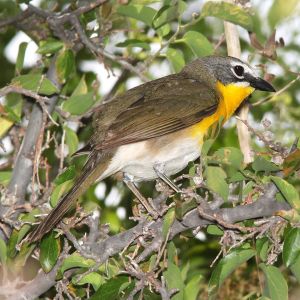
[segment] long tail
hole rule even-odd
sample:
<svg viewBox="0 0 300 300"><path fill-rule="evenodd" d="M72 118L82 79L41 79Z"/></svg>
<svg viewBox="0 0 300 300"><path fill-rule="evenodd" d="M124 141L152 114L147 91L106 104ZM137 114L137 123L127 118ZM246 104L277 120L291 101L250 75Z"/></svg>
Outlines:
<svg viewBox="0 0 300 300"><path fill-rule="evenodd" d="M76 180L73 186L69 192L61 199L57 205L47 216L29 235L27 239L30 243L40 240L45 234L55 227L56 224L62 219L65 214L70 208L73 202L79 198L87 189L90 185L96 181L107 168L110 162L112 157L112 153L97 153L92 153L83 169L81 174Z"/></svg>

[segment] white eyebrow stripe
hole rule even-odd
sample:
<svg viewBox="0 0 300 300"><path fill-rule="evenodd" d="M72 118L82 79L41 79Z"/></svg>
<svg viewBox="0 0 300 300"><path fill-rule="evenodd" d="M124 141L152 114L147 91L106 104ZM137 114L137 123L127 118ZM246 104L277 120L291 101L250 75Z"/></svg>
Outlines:
<svg viewBox="0 0 300 300"><path fill-rule="evenodd" d="M233 83L235 86L242 87L246 87L250 86L250 83L246 81L241 81Z"/></svg>
<svg viewBox="0 0 300 300"><path fill-rule="evenodd" d="M256 72L246 64L242 63L243 62L231 61L230 63L232 67L234 67L238 65L240 65L244 67L245 72L251 74L255 76L257 76Z"/></svg>

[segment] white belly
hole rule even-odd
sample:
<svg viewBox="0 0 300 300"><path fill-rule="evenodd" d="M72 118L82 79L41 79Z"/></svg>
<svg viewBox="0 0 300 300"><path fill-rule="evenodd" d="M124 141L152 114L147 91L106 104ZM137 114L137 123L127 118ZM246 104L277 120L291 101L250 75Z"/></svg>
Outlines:
<svg viewBox="0 0 300 300"><path fill-rule="evenodd" d="M121 146L117 151L109 167L100 179L109 176L114 173L120 171L125 172L134 177L135 181L151 180L157 178L157 175L154 169L155 165L163 165L163 172L168 176L175 174L184 169L190 161L193 161L199 157L201 149L200 147L199 138L185 138L178 139L165 143L156 151L151 151L151 147L153 147L150 140Z"/></svg>

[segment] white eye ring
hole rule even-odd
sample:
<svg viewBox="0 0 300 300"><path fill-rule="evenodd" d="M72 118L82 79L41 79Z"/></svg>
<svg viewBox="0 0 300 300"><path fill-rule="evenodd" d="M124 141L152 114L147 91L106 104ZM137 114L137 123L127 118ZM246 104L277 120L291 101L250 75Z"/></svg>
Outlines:
<svg viewBox="0 0 300 300"><path fill-rule="evenodd" d="M239 65L237 65L232 68L231 69L231 70L235 76L236 77L239 79L244 79L244 71L245 71L243 66ZM242 74L237 74L240 73Z"/></svg>

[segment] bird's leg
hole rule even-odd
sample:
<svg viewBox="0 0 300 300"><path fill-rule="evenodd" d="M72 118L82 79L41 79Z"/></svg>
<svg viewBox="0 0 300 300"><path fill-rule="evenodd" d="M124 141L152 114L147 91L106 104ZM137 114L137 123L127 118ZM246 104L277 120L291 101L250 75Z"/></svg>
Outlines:
<svg viewBox="0 0 300 300"><path fill-rule="evenodd" d="M149 204L148 200L142 195L136 186L134 182L134 177L126 173L124 173L123 181L136 197L144 207L150 214L154 219L156 219L160 216L159 212L157 212L156 208Z"/></svg>
<svg viewBox="0 0 300 300"><path fill-rule="evenodd" d="M164 174L164 164L160 163L156 163L158 164L154 164L153 168L159 178L164 182L172 189L177 193L180 193L181 191L179 187L169 178Z"/></svg>

